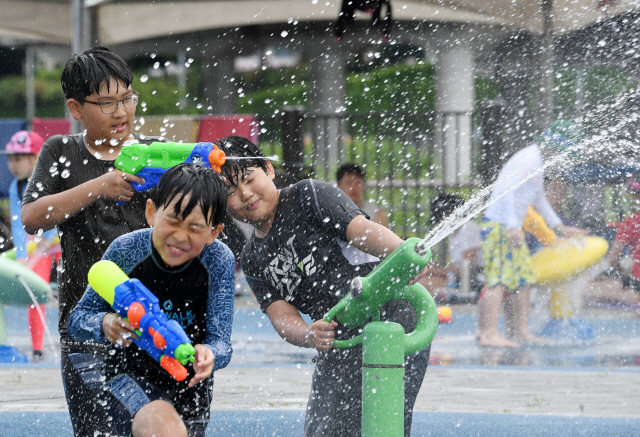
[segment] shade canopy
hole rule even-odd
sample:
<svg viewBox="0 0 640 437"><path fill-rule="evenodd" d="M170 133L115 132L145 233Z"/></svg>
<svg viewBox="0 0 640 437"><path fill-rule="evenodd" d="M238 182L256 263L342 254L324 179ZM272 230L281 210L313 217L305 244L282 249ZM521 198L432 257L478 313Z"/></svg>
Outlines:
<svg viewBox="0 0 640 437"><path fill-rule="evenodd" d="M121 44L158 37L215 29L297 22L332 21L336 19L341 4L340 0L225 0L221 1L195 0L119 0L84 0L84 6L94 8L98 39L104 45ZM469 23L506 26L524 30L539 35L543 29L541 0L391 0L394 19L398 21ZM72 2L67 0L0 0L0 37L39 42L70 44L72 36ZM640 8L640 0L553 0L554 22L554 34L563 35L606 19ZM366 19L367 15L361 14L357 18Z"/></svg>

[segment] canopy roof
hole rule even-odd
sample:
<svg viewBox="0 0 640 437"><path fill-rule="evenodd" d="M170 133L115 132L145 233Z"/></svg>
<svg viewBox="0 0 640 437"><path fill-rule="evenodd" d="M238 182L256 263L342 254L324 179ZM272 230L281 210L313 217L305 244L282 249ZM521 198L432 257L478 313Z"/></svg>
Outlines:
<svg viewBox="0 0 640 437"><path fill-rule="evenodd" d="M341 4L340 0L163 0L146 1L136 0L85 0L84 4L95 8L99 40L105 45L120 44L145 39L205 30L252 25L262 25L292 22L331 21L336 19ZM394 20L401 21L472 23L507 26L526 30L534 34L540 34L543 28L541 6L543 0L392 0ZM0 37L55 43L69 44L72 36L71 13L71 2L67 0L0 0ZM554 33L562 35L624 13L640 9L640 0L553 0L554 10Z"/></svg>

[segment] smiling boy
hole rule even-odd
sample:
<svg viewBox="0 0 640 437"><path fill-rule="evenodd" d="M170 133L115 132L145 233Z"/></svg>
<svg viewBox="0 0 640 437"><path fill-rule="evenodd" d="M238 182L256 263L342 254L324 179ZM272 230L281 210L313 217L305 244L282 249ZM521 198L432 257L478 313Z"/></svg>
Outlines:
<svg viewBox="0 0 640 437"><path fill-rule="evenodd" d="M316 349L318 353L306 415L304 436L359 436L361 432L362 362L362 346L345 349L333 348L334 339L350 339L358 334L358 329L347 329L333 321L329 323L322 320L325 314L349 292L351 280L358 276L366 276L380 260L401 245L404 241L387 228L371 221L342 190L325 182L305 180L279 191L274 184L274 168L257 146L245 138L231 136L218 141L219 146L228 156L243 157L239 160L228 159L222 169L227 185L227 208L233 217L254 226L255 231L246 244L240 258L240 264L261 308L281 337L293 345ZM410 435L413 406L427 368L430 347L405 359L405 437ZM381 319L401 323L407 332L413 332L416 321L415 312L406 301L389 301L381 309ZM300 314L308 314L314 322L307 324Z"/></svg>
<svg viewBox="0 0 640 437"><path fill-rule="evenodd" d="M104 347L73 342L67 332L67 320L70 312L83 294L87 285L87 273L92 264L98 261L111 242L119 236L147 226L144 212L149 193L134 192L130 182L143 183L141 178L114 170L114 161L125 141L136 140L147 143L159 139L148 137L143 141L132 133L135 112L139 97L132 87L133 75L124 60L104 47L95 47L69 60L62 73L61 84L67 100L67 106L74 118L83 124L85 132L74 135L60 135L49 138L44 144L23 198L22 221L26 231L33 234L58 227L62 256L58 269L59 305L59 331L61 338L61 364L66 396L75 434L79 436L93 435L97 432L109 433L109 425L104 420L104 413L94 410L94 405L87 396L88 386L97 382L91 380L91 369L100 365ZM115 204L119 200L126 204L119 206Z"/></svg>
<svg viewBox="0 0 640 437"><path fill-rule="evenodd" d="M180 323L194 345L196 352L193 368L188 367L189 377L183 382L176 381L150 356L133 344L130 337L135 335L133 327L114 312L107 302L89 287L69 318L69 333L77 340L112 344L105 368L106 383L95 392L96 402L102 402L118 436L204 436L208 422L213 383L212 372L228 365L232 352L230 339L233 310L235 260L229 248L215 239L224 226L226 195L223 180L210 169L193 164L182 164L169 170L162 177L151 199L147 201L145 216L152 229L139 230L115 239L102 259L113 261L131 278L137 278L158 298L160 306L168 317Z"/></svg>

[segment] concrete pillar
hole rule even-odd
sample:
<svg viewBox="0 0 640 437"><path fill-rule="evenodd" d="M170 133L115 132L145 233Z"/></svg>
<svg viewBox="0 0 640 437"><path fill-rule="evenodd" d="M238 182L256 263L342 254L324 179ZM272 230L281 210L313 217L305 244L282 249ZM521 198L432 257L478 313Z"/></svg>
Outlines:
<svg viewBox="0 0 640 437"><path fill-rule="evenodd" d="M314 117L314 143L319 163L324 166L327 176L330 171L330 165L338 161L339 153L343 154L341 122L334 115L344 111L345 101L345 69L346 63L343 55L337 47L336 43L331 40L324 43L318 43L325 50L314 54L310 60L310 70L311 90L310 101L311 113Z"/></svg>
<svg viewBox="0 0 640 437"><path fill-rule="evenodd" d="M537 132L541 132L552 122L553 112L553 97L552 93L553 83L553 73L555 65L553 37L553 4L552 0L542 0L543 26L543 33L540 37L536 38L536 60L534 74L536 84L535 88L536 92L536 103L535 122Z"/></svg>
<svg viewBox="0 0 640 437"><path fill-rule="evenodd" d="M504 151L509 154L529 145L533 140L533 136L536 132L533 123L533 116L529 107L530 95L530 83L534 67L533 56L535 48L532 37L524 32L512 36L496 48L496 61L495 80L505 107L504 115L500 121L503 139Z"/></svg>
<svg viewBox="0 0 640 437"><path fill-rule="evenodd" d="M203 63L204 91L205 106L207 107L207 113L214 114L235 114L237 111L237 88L234 77L234 59L231 51L218 51L204 56Z"/></svg>
<svg viewBox="0 0 640 437"><path fill-rule="evenodd" d="M436 61L436 108L438 123L439 143L441 147L443 175L446 184L458 184L468 181L471 173L472 116L475 95L474 90L474 64L473 53L469 47L452 47L441 52Z"/></svg>
<svg viewBox="0 0 640 437"><path fill-rule="evenodd" d="M26 50L25 69L26 81L26 116L28 124L31 126L32 121L36 114L36 97L35 84L36 50L34 47L27 47Z"/></svg>

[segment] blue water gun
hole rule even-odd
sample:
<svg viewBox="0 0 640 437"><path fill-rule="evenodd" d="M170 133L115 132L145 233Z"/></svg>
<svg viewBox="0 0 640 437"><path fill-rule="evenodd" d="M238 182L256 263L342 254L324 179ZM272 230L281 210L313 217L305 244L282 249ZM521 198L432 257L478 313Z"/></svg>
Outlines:
<svg viewBox="0 0 640 437"><path fill-rule="evenodd" d="M148 145L136 143L124 146L115 161L115 167L126 173L141 177L145 180L144 184L131 183L132 187L139 192L145 191L155 187L163 174L169 169L181 163L199 164L211 168L219 174L222 166L226 161L226 154L212 143L205 142L195 143L154 142Z"/></svg>
<svg viewBox="0 0 640 437"><path fill-rule="evenodd" d="M195 362L195 351L188 337L179 323L174 320L168 320L167 316L161 311L157 297L146 288L138 279L131 279L113 262L106 260L101 260L92 266L88 274L89 283L94 290L111 305L115 312L130 323L135 328L138 339L131 339L139 348L144 350L178 381L183 381L187 376L187 369L183 366L190 362Z"/></svg>

